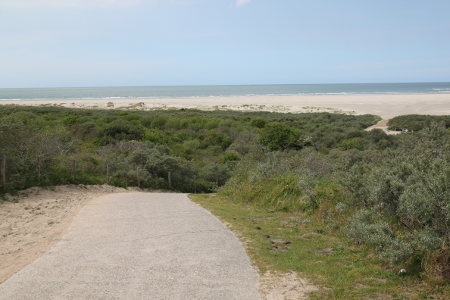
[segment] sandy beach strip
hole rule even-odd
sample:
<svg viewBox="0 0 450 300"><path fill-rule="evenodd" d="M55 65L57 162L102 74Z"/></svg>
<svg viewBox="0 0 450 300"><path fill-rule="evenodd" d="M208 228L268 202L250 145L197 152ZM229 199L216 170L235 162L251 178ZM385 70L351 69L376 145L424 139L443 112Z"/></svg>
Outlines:
<svg viewBox="0 0 450 300"><path fill-rule="evenodd" d="M291 112L295 113L312 112L331 112L357 114L372 114L380 116L384 119L389 119L398 115L415 114L444 115L450 115L450 92L441 94L362 94L340 95L306 95L284 96L244 96L222 97L174 98L127 98L95 99L64 99L42 100L0 100L0 104L10 104L32 106L40 106L45 105L78 108L120 109L141 110L170 109L182 109L180 108L207 110L269 111L276 112Z"/></svg>

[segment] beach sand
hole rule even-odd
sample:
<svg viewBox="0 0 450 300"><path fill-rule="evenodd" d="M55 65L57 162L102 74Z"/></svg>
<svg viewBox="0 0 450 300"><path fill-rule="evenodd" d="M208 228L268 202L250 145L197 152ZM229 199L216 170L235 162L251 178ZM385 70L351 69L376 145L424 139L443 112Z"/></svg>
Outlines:
<svg viewBox="0 0 450 300"><path fill-rule="evenodd" d="M142 98L92 99L20 100L1 100L0 104L9 104L35 106L43 105L84 108L146 110L187 108L205 110L224 110L257 111L288 112L298 113L307 112L329 112L359 114L372 114L380 116L385 120L399 115L414 114L450 115L450 93L444 94L363 94L341 95L312 95L290 96L252 96L218 97L178 98Z"/></svg>

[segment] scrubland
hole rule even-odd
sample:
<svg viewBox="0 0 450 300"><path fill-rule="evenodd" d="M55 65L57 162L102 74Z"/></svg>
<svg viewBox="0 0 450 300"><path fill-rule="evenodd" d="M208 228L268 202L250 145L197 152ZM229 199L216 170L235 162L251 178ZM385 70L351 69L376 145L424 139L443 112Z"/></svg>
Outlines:
<svg viewBox="0 0 450 300"><path fill-rule="evenodd" d="M449 285L450 155L450 118L446 116L402 116L389 120L389 129L409 132L397 135L387 135L381 130L363 131L380 120L377 116L322 113L291 114L285 113L180 110L148 111L92 110L44 107L1 106L0 111L0 154L6 158L6 185L2 187L2 193L13 193L28 187L67 184L109 184L121 187L138 186L144 188L163 189L193 193L207 193L192 197L229 223L247 242L251 256L262 271L300 272L320 287L311 297L332 299L367 298L444 298L450 295Z"/></svg>

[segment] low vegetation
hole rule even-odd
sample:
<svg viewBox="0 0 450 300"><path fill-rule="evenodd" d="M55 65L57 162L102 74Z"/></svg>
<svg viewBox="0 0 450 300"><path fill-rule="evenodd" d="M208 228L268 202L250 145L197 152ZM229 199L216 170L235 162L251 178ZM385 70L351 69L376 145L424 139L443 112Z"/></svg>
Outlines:
<svg viewBox="0 0 450 300"><path fill-rule="evenodd" d="M440 116L418 115L404 115L402 116L397 116L390 120L388 125L390 130L399 130L418 131L429 127L433 123L445 123L446 128L450 128L450 116Z"/></svg>
<svg viewBox="0 0 450 300"><path fill-rule="evenodd" d="M94 184L107 183L122 187L135 186L175 190L185 192L212 192L226 182L238 161L249 153L253 153L262 147L259 142L260 131L269 139L279 133L268 129L283 130L289 135L290 141L281 145L279 149L300 148L312 142L317 149L330 149L356 133L363 135L362 129L378 120L375 116L351 116L327 114L307 114L301 115L268 113L206 112L190 110L144 112L140 111L94 110L71 109L56 107L38 107L0 106L0 157L6 157L7 179L3 192L11 192L38 185L79 184Z"/></svg>
<svg viewBox="0 0 450 300"><path fill-rule="evenodd" d="M370 246L381 258L391 265L401 266L408 272L435 282L446 282L450 277L449 259L450 183L450 133L444 126L434 125L415 134L405 134L399 137L385 136L379 131L373 131L368 135L373 139L371 144L364 143L364 148L355 147L348 149L340 146L328 152L319 152L307 147L299 151L268 151L248 156L240 162L232 178L219 190L219 194L238 203L247 203L277 211L292 212L301 212L320 216L328 230L342 233L356 244Z"/></svg>
<svg viewBox="0 0 450 300"><path fill-rule="evenodd" d="M371 115L358 116L326 113L294 114L219 111L209 112L190 110L156 111L82 110L53 107L0 106L0 156L6 158L6 183L1 192L13 192L30 186L41 185L109 183L121 187L136 186L194 193L217 192L216 196L198 196L200 202L243 230L255 246L254 255L262 264L284 270L302 271L315 278L319 284L332 288L333 292L319 292L330 298L360 297L367 285L373 296L385 293L407 298L411 290L407 285L417 288L419 294L423 291L437 297L449 295L450 263L450 188L450 135L448 117L408 116L394 118L389 124L393 129L408 129L409 133L393 136L379 130L363 131L381 119ZM267 231L266 235L280 235L292 241L292 245L267 249L267 241L254 227L256 223ZM320 255L316 252L331 247L333 255ZM284 221L297 224L283 227ZM341 279L333 278L340 274L348 274ZM375 278L375 283L370 283L368 278ZM381 284L387 277L389 284ZM402 287L396 294L395 286Z"/></svg>
<svg viewBox="0 0 450 300"><path fill-rule="evenodd" d="M319 289L309 295L311 299L441 299L447 299L450 292L448 285L427 283L416 274L408 273L404 275L399 274L400 266L390 266L374 254L369 247L363 247L352 244L343 233L329 228L327 222L323 220L321 214L312 213L277 211L267 207L234 201L219 194L190 195L193 200L211 211L230 226L246 243L247 250L252 260L262 273L277 271L284 273L295 272L311 281Z"/></svg>

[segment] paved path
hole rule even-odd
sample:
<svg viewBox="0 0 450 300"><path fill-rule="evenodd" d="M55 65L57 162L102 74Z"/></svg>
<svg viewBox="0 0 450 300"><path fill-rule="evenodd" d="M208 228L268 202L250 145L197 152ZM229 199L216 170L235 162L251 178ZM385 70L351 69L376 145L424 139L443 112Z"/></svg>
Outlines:
<svg viewBox="0 0 450 300"><path fill-rule="evenodd" d="M155 193L122 193L100 197L86 205L75 218L68 231L57 244L44 255L0 285L0 299L172 299L260 299L256 289L257 277L242 246L235 236L211 214L191 201L183 194Z"/></svg>

